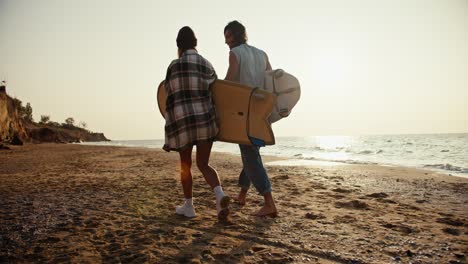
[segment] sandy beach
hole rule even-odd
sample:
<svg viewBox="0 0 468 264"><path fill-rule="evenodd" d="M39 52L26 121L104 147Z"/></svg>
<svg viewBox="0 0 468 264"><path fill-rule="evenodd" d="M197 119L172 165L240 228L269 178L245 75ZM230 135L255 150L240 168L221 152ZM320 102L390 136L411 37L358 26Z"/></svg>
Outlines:
<svg viewBox="0 0 468 264"><path fill-rule="evenodd" d="M214 195L194 164L194 202L198 216L192 220L175 215L174 207L184 201L179 180L178 154L155 149L91 146L68 144L37 144L0 150L0 262L109 263L372 263L467 263L468 241L468 179L438 174L430 171L405 168L365 165L339 165L287 166L267 165L279 211L279 218L258 218L248 215L261 205L262 199L252 189L244 208L233 203L230 223L217 223ZM211 165L218 171L226 192L232 196L238 192L237 177L241 167L240 156L213 153ZM266 162L279 158L265 157Z"/></svg>

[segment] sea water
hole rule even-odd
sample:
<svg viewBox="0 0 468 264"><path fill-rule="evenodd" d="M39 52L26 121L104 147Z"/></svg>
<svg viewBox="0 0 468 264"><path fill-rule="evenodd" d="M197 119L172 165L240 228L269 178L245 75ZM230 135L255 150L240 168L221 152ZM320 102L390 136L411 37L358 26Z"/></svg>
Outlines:
<svg viewBox="0 0 468 264"><path fill-rule="evenodd" d="M284 157L288 158L290 164L307 164L308 161L335 162L353 164L371 164L423 168L457 176L468 177L468 133L462 134L435 134L391 135L343 136L280 137L276 137L276 145L261 148L261 154ZM162 148L164 140L157 139L153 140L119 140L107 142L86 143L84 144L156 148ZM231 154L240 155L238 145L224 142L214 142L213 151L230 153ZM288 165L288 161L282 163Z"/></svg>

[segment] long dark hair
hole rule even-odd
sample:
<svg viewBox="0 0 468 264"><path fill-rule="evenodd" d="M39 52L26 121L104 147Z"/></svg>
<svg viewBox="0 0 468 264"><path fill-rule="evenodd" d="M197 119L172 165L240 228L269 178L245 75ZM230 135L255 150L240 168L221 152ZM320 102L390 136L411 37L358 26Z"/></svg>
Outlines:
<svg viewBox="0 0 468 264"><path fill-rule="evenodd" d="M236 46L243 44L245 44L247 41L247 36L245 27L239 22L236 20L230 22L225 26L224 30L224 34L229 30L234 37L235 45Z"/></svg>
<svg viewBox="0 0 468 264"><path fill-rule="evenodd" d="M179 30L176 41L177 45L177 46L180 50L180 54L181 54L187 50L191 49L195 49L197 45L197 39L193 31L190 27L186 26L184 26Z"/></svg>

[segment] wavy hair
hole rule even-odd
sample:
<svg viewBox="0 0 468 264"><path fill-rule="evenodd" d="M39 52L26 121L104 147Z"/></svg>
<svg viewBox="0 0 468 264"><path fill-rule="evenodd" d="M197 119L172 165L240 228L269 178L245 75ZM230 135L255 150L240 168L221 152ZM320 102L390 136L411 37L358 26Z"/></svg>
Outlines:
<svg viewBox="0 0 468 264"><path fill-rule="evenodd" d="M236 46L243 44L245 44L247 42L247 38L246 29L241 23L236 20L230 22L225 26L224 30L224 34L229 30L233 36L234 37L235 45Z"/></svg>

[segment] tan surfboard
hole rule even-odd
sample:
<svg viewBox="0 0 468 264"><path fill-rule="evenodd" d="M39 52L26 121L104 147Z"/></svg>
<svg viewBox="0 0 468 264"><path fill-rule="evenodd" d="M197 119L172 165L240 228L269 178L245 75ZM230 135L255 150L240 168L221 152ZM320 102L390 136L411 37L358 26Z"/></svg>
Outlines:
<svg viewBox="0 0 468 264"><path fill-rule="evenodd" d="M276 102L276 95L270 92L260 89L247 86L232 82L221 80L217 80L210 85L213 96L218 120L219 132L216 138L219 141L242 144L262 146L275 144L275 140L271 125L268 119ZM159 109L163 117L165 116L166 98L166 92L163 81L159 84L157 95Z"/></svg>

